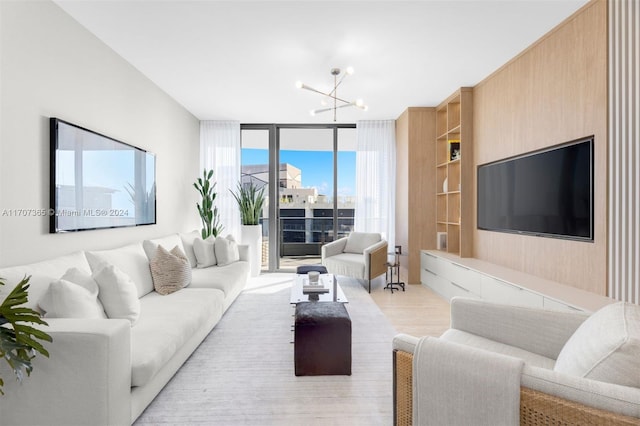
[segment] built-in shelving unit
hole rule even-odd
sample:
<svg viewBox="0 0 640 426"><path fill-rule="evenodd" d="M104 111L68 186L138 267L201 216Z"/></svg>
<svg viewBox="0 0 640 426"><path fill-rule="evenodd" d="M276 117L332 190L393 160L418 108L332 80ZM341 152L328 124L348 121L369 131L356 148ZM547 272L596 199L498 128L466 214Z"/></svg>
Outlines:
<svg viewBox="0 0 640 426"><path fill-rule="evenodd" d="M436 230L439 240L443 232L446 236L446 244L439 244L438 249L464 257L472 256L472 221L474 196L473 192L472 159L473 152L472 145L472 88L461 88L436 108Z"/></svg>

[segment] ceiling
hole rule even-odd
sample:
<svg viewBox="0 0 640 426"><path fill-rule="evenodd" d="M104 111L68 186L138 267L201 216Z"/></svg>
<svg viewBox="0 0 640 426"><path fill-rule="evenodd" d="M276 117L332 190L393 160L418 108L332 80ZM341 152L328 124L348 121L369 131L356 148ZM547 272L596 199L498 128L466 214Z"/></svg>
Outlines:
<svg viewBox="0 0 640 426"><path fill-rule="evenodd" d="M435 106L460 86L474 86L582 6L588 0L518 0L328 1L281 1L57 0L57 4L199 119L204 120L238 120L243 123L323 123L333 121L331 112L310 116L309 111L320 107L321 95L295 88L297 79L319 90L330 91L334 82L329 69L353 67L356 71L340 86L338 95L349 100L362 98L368 106L368 112L353 108L338 109L338 123L360 120L395 119L409 106Z"/></svg>

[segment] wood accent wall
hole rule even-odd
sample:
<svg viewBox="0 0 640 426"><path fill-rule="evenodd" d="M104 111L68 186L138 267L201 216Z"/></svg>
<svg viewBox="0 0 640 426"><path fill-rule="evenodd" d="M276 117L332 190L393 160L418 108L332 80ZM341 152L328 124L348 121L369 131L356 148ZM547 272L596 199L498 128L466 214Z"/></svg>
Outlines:
<svg viewBox="0 0 640 426"><path fill-rule="evenodd" d="M396 121L396 244L402 246L403 255L401 259L402 269L405 269L408 283L415 284L420 283L420 249L434 249L436 244L435 220L435 132L435 108L428 107L410 107L401 114Z"/></svg>
<svg viewBox="0 0 640 426"><path fill-rule="evenodd" d="M605 295L607 290L607 34L607 0L594 0L586 5L541 39L474 88L474 166L539 149L590 135L595 135L594 154L595 194L594 215L594 243L580 242L477 230L474 212L474 257L599 294Z"/></svg>
<svg viewBox="0 0 640 426"><path fill-rule="evenodd" d="M638 204L640 197L640 24L640 1L609 0L609 176L609 251L609 296L619 300L640 304L640 209Z"/></svg>

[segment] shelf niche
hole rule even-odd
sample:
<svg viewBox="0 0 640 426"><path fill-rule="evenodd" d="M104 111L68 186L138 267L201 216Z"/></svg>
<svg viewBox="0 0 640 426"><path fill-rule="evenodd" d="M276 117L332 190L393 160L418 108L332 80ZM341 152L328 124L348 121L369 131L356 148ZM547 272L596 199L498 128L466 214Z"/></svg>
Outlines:
<svg viewBox="0 0 640 426"><path fill-rule="evenodd" d="M438 233L446 233L447 246L441 250L463 257L471 257L473 248L472 239L473 216L475 209L474 202L473 183L472 114L472 88L461 88L440 104L436 109L436 228Z"/></svg>

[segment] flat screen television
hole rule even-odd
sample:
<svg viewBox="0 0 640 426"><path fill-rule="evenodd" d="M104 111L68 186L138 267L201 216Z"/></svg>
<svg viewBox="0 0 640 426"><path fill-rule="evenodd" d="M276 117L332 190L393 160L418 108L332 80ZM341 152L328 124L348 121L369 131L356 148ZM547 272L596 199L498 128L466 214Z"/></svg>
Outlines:
<svg viewBox="0 0 640 426"><path fill-rule="evenodd" d="M50 233L145 225L156 223L156 187L155 178L156 164L155 155L144 150L54 117L50 121Z"/></svg>
<svg viewBox="0 0 640 426"><path fill-rule="evenodd" d="M593 241L593 146L594 138L591 136L530 153L478 166L477 173L477 225L479 229L539 236L589 241Z"/></svg>

